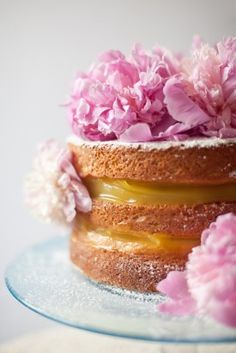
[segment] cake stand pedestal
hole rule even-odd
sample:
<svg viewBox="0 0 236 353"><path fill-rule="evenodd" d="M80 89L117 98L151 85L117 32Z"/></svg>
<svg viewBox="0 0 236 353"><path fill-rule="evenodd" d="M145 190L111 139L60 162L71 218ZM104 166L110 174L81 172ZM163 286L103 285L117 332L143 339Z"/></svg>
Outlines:
<svg viewBox="0 0 236 353"><path fill-rule="evenodd" d="M229 329L209 319L194 317L177 318L160 314L157 310L157 304L164 299L160 294L142 294L94 283L81 274L79 270L73 266L69 259L68 242L68 237L56 237L27 250L14 261L8 268L6 272L6 283L9 290L16 299L30 309L48 318L69 326L89 331L118 337L158 342L177 343L231 343L236 342L236 329Z"/></svg>

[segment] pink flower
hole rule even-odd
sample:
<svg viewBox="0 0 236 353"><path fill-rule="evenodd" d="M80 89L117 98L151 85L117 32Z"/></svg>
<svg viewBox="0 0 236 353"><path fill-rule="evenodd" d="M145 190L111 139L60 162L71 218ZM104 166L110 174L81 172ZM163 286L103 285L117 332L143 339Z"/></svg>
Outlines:
<svg viewBox="0 0 236 353"><path fill-rule="evenodd" d="M195 313L196 309L196 305L195 301L191 296L188 289L188 285L186 277L186 271L171 271L168 275L166 279L162 280L158 285L158 290L163 293L167 295L171 300L159 304L159 310L166 313L177 315L187 315Z"/></svg>
<svg viewBox="0 0 236 353"><path fill-rule="evenodd" d="M236 137L236 38L229 38L212 47L202 42L199 37L194 37L193 52L189 58L175 55L165 48L155 47L150 53L141 46L136 44L132 50L131 56L127 57L119 51L109 51L101 55L98 62L86 73L79 74L76 79L70 101L68 105L71 125L75 134L91 140L107 140L118 139L131 142L162 140L183 140L191 137L208 136L215 136L223 138ZM144 132L139 128L143 126Z"/></svg>
<svg viewBox="0 0 236 353"><path fill-rule="evenodd" d="M91 140L96 140L127 139L128 135L131 141L142 141L148 138L138 133L139 129L135 129L132 134L128 133L128 129L140 124L146 124L146 130L151 132L151 139L156 138L155 133L156 128L162 123L168 113L164 102L163 87L170 76L178 72L180 65L178 59L172 54L165 49L155 48L151 53L147 52L140 46L136 45L134 48L130 57L126 57L119 51L108 51L100 56L98 63L94 64L89 71L78 75L75 81L69 105L69 117L72 128L75 134ZM135 130L138 134L133 134Z"/></svg>
<svg viewBox="0 0 236 353"><path fill-rule="evenodd" d="M213 47L195 40L195 48L190 58L183 60L183 73L177 77L169 79L164 89L165 101L169 113L175 120L180 121L191 130L191 136L198 136L202 135L209 136L215 136L223 138L236 137L236 38L228 38L227 40L218 43Z"/></svg>
<svg viewBox="0 0 236 353"><path fill-rule="evenodd" d="M70 151L63 149L55 140L51 140L44 143L40 146L39 150L34 162L33 169L26 179L25 187L26 201L33 214L46 221L47 222L56 222L60 224L70 223L74 218L77 211L84 212L90 212L92 205L91 199L86 188L82 183L78 175L71 162L72 157Z"/></svg>
<svg viewBox="0 0 236 353"><path fill-rule="evenodd" d="M176 121L180 122L185 129L184 130L186 131L196 127L208 121L209 121L209 117L199 106L194 103L191 99L184 91L180 80L176 77L172 77L174 78L169 79L164 88L165 99L166 105L167 103L168 110L171 115Z"/></svg>
<svg viewBox="0 0 236 353"><path fill-rule="evenodd" d="M169 296L170 300L159 305L159 311L180 315L195 313L207 315L228 326L236 327L236 313L235 309L236 305L236 215L231 213L225 215L219 216L215 222L211 224L209 228L202 233L202 242L200 247L193 248L186 265L186 271L182 272L170 272L166 279L162 281L158 284L158 289L162 292Z"/></svg>

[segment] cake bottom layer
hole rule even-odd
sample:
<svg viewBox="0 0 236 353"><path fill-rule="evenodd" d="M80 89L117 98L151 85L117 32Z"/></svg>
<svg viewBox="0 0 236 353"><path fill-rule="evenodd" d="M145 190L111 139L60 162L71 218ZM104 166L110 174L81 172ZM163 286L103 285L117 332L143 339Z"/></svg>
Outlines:
<svg viewBox="0 0 236 353"><path fill-rule="evenodd" d="M143 292L149 292L156 291L156 286L159 281L166 277L169 271L174 270L183 270L187 259L187 255L183 255L179 256L173 253L154 252L142 253L132 253L119 251L116 249L106 249L97 247L77 232L72 235L71 240L70 253L72 262L81 269L84 274L95 281L131 290L135 290Z"/></svg>

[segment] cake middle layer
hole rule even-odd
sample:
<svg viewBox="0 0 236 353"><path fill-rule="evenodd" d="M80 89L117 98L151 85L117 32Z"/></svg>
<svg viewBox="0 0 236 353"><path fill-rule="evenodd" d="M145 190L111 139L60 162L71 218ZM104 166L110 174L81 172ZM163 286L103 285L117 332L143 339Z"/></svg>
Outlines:
<svg viewBox="0 0 236 353"><path fill-rule="evenodd" d="M220 185L169 185L157 183L136 181L104 178L97 178L87 177L84 181L93 199L94 198L120 203L141 204L199 204L217 202L229 202L236 201L236 183L232 183Z"/></svg>

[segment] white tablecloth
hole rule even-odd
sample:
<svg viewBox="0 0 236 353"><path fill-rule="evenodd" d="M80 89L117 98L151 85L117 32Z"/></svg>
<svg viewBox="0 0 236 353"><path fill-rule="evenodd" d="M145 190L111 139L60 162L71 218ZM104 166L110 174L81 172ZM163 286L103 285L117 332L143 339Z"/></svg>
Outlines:
<svg viewBox="0 0 236 353"><path fill-rule="evenodd" d="M164 344L149 342L134 340L116 338L87 332L70 328L59 327L20 337L15 339L0 346L0 353L223 353L236 353L236 345L229 344L227 345L192 345Z"/></svg>

